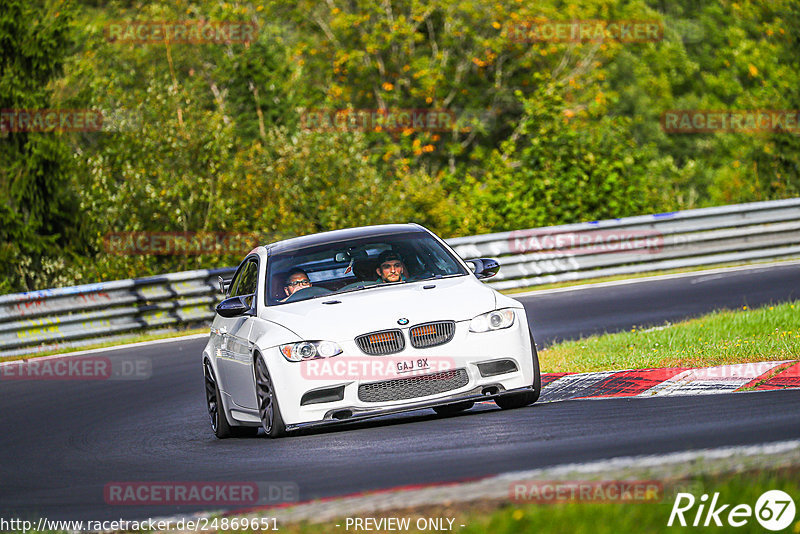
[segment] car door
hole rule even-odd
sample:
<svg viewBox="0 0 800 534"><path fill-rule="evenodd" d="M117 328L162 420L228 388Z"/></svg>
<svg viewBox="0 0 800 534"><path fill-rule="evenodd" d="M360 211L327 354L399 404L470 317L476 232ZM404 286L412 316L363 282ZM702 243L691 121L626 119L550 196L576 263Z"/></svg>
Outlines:
<svg viewBox="0 0 800 534"><path fill-rule="evenodd" d="M234 403L240 406L253 409L257 408L257 402L253 388L252 349L250 334L255 318L259 268L259 260L257 255L246 259L231 284L230 297L246 297L251 307L251 311L239 317L227 318L217 317L217 328L220 339L217 364L220 381L225 392L229 394Z"/></svg>

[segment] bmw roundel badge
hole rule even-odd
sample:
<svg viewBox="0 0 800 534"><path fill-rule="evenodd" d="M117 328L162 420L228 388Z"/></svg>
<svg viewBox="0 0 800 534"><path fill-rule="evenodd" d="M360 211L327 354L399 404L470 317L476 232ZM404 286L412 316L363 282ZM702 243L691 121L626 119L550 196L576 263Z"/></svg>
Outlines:
<svg viewBox="0 0 800 534"><path fill-rule="evenodd" d="M401 318L396 322L400 325L406 325L409 323L409 319L405 318Z"/></svg>

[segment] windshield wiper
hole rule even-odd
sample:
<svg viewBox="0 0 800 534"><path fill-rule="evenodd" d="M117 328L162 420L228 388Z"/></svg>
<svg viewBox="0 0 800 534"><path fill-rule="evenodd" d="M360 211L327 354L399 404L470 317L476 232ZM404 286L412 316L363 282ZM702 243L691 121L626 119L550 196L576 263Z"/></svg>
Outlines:
<svg viewBox="0 0 800 534"><path fill-rule="evenodd" d="M447 275L437 274L426 278L422 278L414 280L413 281L415 282L420 281L435 280L448 278L462 276L466 276L462 273L454 273L456 274L451 274Z"/></svg>
<svg viewBox="0 0 800 534"><path fill-rule="evenodd" d="M367 285L365 284L361 285L342 291L336 291L332 294L343 294L351 292L374 288L379 287L386 287L408 283L410 281L401 281L394 282L387 282L371 284ZM417 282L414 280L410 282Z"/></svg>
<svg viewBox="0 0 800 534"><path fill-rule="evenodd" d="M368 286L363 285L360 285L353 287L346 290L339 290L332 293L334 294L343 294L351 292L359 291L367 288Z"/></svg>

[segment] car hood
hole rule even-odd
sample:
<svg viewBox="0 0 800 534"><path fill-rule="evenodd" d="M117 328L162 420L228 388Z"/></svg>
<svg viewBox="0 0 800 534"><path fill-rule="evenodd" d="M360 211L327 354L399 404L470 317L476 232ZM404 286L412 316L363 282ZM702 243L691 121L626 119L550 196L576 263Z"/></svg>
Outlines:
<svg viewBox="0 0 800 534"><path fill-rule="evenodd" d="M267 320L283 325L293 331L302 339L314 340L325 339L335 341L348 340L365 333L398 327L398 319L407 318L409 326L439 320L465 321L495 308L495 292L472 277L465 276L455 278L434 280L382 287L378 286L348 293L336 294L267 308L262 317ZM335 304L322 304L331 301L341 301Z"/></svg>

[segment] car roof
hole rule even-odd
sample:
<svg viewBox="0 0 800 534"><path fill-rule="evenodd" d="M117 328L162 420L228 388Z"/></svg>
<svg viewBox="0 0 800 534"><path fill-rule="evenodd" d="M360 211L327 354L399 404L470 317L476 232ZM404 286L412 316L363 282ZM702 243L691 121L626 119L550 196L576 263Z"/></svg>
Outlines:
<svg viewBox="0 0 800 534"><path fill-rule="evenodd" d="M392 224L368 226L337 230L291 238L273 243L266 246L269 255L327 243L331 243L353 239L384 235L414 233L428 233L423 227L414 223L406 224Z"/></svg>

